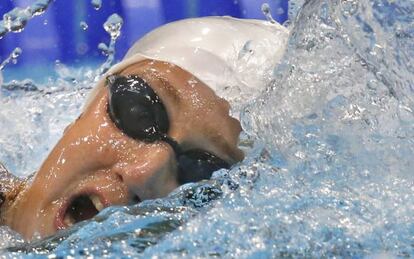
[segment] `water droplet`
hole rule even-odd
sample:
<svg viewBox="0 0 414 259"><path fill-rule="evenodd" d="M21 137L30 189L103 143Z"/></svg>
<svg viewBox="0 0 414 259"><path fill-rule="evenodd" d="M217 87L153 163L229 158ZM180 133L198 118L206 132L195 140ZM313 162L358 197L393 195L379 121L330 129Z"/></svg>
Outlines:
<svg viewBox="0 0 414 259"><path fill-rule="evenodd" d="M98 46L98 50L99 48L106 57L108 54L108 46L104 43L99 43Z"/></svg>
<svg viewBox="0 0 414 259"><path fill-rule="evenodd" d="M100 0L92 0L91 3L93 6L95 10L99 10L102 6L102 1Z"/></svg>
<svg viewBox="0 0 414 259"><path fill-rule="evenodd" d="M85 21L81 21L80 24L81 29L85 31L88 29L88 25Z"/></svg>
<svg viewBox="0 0 414 259"><path fill-rule="evenodd" d="M261 7L261 9L266 18L269 22L274 23L276 22L273 18L271 14L271 10L269 4L267 3L263 3Z"/></svg>
<svg viewBox="0 0 414 259"><path fill-rule="evenodd" d="M123 24L123 19L117 14L115 13L110 16L109 16L107 20L104 24L103 26L105 30L105 31L109 33L111 37L111 39L116 39L120 36L120 32Z"/></svg>
<svg viewBox="0 0 414 259"><path fill-rule="evenodd" d="M116 39L120 36L121 30L123 24L123 20L119 15L115 13L108 17L106 21L103 26L105 30L105 31L109 33L111 38L109 45L109 46L105 45L104 43L100 43L98 46L99 49L102 50L103 54L107 56L107 60L105 62L100 68L100 73L98 74L102 74L108 70L112 65L114 61L115 57L115 47Z"/></svg>
<svg viewBox="0 0 414 259"><path fill-rule="evenodd" d="M17 47L17 49L16 47L12 53L12 58L15 59L19 56L22 52L21 48Z"/></svg>
<svg viewBox="0 0 414 259"><path fill-rule="evenodd" d="M21 48L17 47L12 51L12 52L0 65L0 70L3 70L6 65L11 62L14 64L18 63L17 62L17 59L20 55L22 52Z"/></svg>

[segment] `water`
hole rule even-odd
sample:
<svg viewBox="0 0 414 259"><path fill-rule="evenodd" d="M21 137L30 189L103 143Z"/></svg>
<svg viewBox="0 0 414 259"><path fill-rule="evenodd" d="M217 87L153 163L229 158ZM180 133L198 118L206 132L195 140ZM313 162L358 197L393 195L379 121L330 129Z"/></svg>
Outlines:
<svg viewBox="0 0 414 259"><path fill-rule="evenodd" d="M272 16L271 14L271 10L269 4L265 3L263 5L262 3L261 9L266 18L269 22L274 23L276 22Z"/></svg>
<svg viewBox="0 0 414 259"><path fill-rule="evenodd" d="M22 52L21 48L17 47L12 51L12 52L0 65L0 72L9 62L16 63L18 58Z"/></svg>
<svg viewBox="0 0 414 259"><path fill-rule="evenodd" d="M80 24L81 29L85 31L88 29L88 25L85 21L81 21Z"/></svg>
<svg viewBox="0 0 414 259"><path fill-rule="evenodd" d="M37 0L30 6L23 8L17 7L7 13L3 14L3 20L0 21L0 39L9 32L13 32L17 33L22 31L26 25L29 20L36 16L40 15L45 12L48 7L53 0Z"/></svg>
<svg viewBox="0 0 414 259"><path fill-rule="evenodd" d="M412 168L414 121L413 114L414 60L414 3L410 1L362 0L313 0L308 2L290 22L291 35L284 61L274 72L274 82L253 102L243 104L242 121L245 132L242 137L242 144L248 152L246 159L229 171L217 171L211 181L183 186L167 198L144 202L136 206L107 208L94 219L45 240L26 244L15 234L3 226L0 242L3 256L45 255L62 256L149 257L218 256L235 258L304 257L402 257L414 255L413 177ZM37 168L34 157L44 157L66 124L76 117L84 97L96 75L91 71L89 77L83 77L82 72L71 73L73 80L63 78L32 91L25 89L2 90L0 118L1 125L8 125L15 130L0 129L2 158L10 169L24 175ZM296 1L296 7L304 1Z"/></svg>
<svg viewBox="0 0 414 259"><path fill-rule="evenodd" d="M116 41L120 35L122 26L123 24L123 19L117 14L115 13L108 17L108 18L104 24L103 26L105 30L110 36L110 42L108 47L105 43L99 43L98 47L107 58L107 59L100 69L100 74L102 74L108 70L114 62L115 54L115 45Z"/></svg>
<svg viewBox="0 0 414 259"><path fill-rule="evenodd" d="M92 0L91 3L93 6L95 10L99 10L102 6L102 0Z"/></svg>
<svg viewBox="0 0 414 259"><path fill-rule="evenodd" d="M17 59L20 55L22 52L21 48L17 47L16 47L8 57L0 63L0 85L4 84L3 83L3 78L2 71L6 65L10 63L11 62L15 64L16 62L17 64Z"/></svg>

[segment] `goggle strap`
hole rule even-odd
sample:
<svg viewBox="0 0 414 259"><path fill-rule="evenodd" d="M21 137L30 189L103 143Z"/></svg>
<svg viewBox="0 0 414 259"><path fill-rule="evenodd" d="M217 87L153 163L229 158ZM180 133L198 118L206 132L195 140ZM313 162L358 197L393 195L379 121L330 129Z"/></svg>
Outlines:
<svg viewBox="0 0 414 259"><path fill-rule="evenodd" d="M174 151L177 158L182 154L182 151L180 147L178 142L171 138L167 135L166 134L162 134L160 138L160 140L165 142L171 146Z"/></svg>

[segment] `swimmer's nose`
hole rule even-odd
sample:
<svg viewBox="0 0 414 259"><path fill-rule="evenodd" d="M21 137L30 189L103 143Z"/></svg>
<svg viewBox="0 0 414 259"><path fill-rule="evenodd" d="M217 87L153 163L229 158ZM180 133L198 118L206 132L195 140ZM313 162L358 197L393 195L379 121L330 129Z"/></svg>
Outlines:
<svg viewBox="0 0 414 259"><path fill-rule="evenodd" d="M175 188L178 186L177 177L175 155L171 147L166 144L154 146L148 149L141 150L133 155L138 158L133 162L127 162L122 159L117 162L113 168L115 173L116 173L123 183L125 183L130 191L142 200L156 198L165 196Z"/></svg>

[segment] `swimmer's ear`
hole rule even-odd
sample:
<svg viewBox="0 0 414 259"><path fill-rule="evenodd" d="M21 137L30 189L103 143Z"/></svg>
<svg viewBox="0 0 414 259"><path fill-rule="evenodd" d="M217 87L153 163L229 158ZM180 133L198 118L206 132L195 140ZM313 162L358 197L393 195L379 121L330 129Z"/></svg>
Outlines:
<svg viewBox="0 0 414 259"><path fill-rule="evenodd" d="M25 181L24 180L17 177L12 174L5 168L3 164L0 163L0 211L1 213L2 207L7 205L5 204L12 202L23 187L25 185Z"/></svg>

